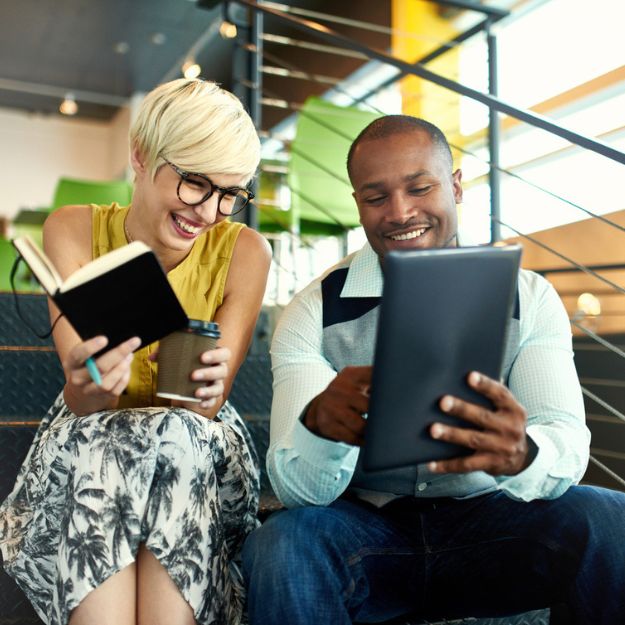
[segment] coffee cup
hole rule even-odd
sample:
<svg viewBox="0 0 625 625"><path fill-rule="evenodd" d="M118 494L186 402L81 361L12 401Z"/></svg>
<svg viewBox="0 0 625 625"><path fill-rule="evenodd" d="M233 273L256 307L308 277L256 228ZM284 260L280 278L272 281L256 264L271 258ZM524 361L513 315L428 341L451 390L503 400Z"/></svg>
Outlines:
<svg viewBox="0 0 625 625"><path fill-rule="evenodd" d="M165 337L160 342L158 356L157 397L195 402L201 402L200 398L195 397L195 391L204 385L204 382L191 380L191 372L201 367L200 356L204 352L215 348L220 337L219 327L217 323L190 319L186 328L174 332Z"/></svg>

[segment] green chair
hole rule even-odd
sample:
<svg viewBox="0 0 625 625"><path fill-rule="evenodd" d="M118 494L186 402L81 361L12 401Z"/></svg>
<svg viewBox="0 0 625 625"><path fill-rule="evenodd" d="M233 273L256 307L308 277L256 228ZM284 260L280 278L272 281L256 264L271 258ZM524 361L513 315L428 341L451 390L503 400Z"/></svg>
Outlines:
<svg viewBox="0 0 625 625"><path fill-rule="evenodd" d="M90 181L67 178L62 178L58 181L50 211L68 204L109 204L116 202L123 206L130 203L132 195L132 184L123 180L105 181Z"/></svg>
<svg viewBox="0 0 625 625"><path fill-rule="evenodd" d="M4 239L0 239L0 290L7 291L11 289L10 282L10 272L16 256L15 251L9 240Z"/></svg>
<svg viewBox="0 0 625 625"><path fill-rule="evenodd" d="M17 252L9 240L0 238L0 291L11 291L10 275L14 262L17 257ZM42 290L39 284L32 275L28 267L22 262L19 266L15 278L15 290L23 292L41 292Z"/></svg>
<svg viewBox="0 0 625 625"><path fill-rule="evenodd" d="M352 189L347 176L346 159L351 142L365 126L381 115L351 107L340 107L317 97L310 97L306 101L298 117L295 137L291 144L291 152L287 181L292 193L291 200L294 221L299 224L301 234L322 235L336 235L360 225L358 213L352 194Z"/></svg>

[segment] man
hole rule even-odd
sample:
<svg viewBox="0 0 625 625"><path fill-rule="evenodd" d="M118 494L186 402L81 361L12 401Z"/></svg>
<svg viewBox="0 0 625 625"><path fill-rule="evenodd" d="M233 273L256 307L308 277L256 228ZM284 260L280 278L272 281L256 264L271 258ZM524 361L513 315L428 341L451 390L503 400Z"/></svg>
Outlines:
<svg viewBox="0 0 625 625"><path fill-rule="evenodd" d="M423 618L508 615L566 600L580 624L625 622L625 494L597 488L575 486L585 471L590 450L581 394L572 358L570 327L561 302L548 282L530 271L519 272L520 320L512 319L504 361L503 384L473 371L467 381L492 402L492 411L447 395L440 400L440 409L470 423L468 429L433 424L430 435L474 449L470 456L392 471L365 473L357 462L365 425L379 297L382 289L384 257L389 250L452 247L458 245L456 204L462 201L461 170L453 171L450 147L439 129L423 120L405 116L389 116L374 121L355 140L348 157L348 170L368 243L302 291L286 309L273 339L274 400L267 467L275 491L288 509L274 515L249 537L244 549L244 570L249 586L248 604L251 624L330 625L383 621L412 611Z"/></svg>

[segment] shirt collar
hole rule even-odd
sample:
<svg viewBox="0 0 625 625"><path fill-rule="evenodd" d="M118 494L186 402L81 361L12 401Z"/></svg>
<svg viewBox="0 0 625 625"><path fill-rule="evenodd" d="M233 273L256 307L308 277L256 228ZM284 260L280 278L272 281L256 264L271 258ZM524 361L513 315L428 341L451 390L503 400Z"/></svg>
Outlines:
<svg viewBox="0 0 625 625"><path fill-rule="evenodd" d="M341 292L341 297L380 297L382 294L383 280L383 276L378 257L368 242L357 252L356 252L350 265L345 283Z"/></svg>

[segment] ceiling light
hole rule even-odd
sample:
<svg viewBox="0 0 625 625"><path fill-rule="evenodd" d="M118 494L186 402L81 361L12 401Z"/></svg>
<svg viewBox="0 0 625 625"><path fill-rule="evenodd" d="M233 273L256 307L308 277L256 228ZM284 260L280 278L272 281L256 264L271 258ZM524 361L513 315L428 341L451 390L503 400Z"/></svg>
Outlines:
<svg viewBox="0 0 625 625"><path fill-rule="evenodd" d="M125 41L121 41L116 43L113 47L114 51L118 54L122 55L127 54L130 48L129 44Z"/></svg>
<svg viewBox="0 0 625 625"><path fill-rule="evenodd" d="M78 110L78 106L72 93L67 93L64 100L60 103L59 109L60 113L64 115L72 116L76 114Z"/></svg>
<svg viewBox="0 0 625 625"><path fill-rule="evenodd" d="M201 68L199 64L198 64L193 60L186 60L182 67L182 71L185 78L190 79L195 78L199 76L201 72Z"/></svg>
<svg viewBox="0 0 625 625"><path fill-rule="evenodd" d="M237 37L237 29L236 25L228 21L224 20L221 24L219 30L221 37L227 39L231 39Z"/></svg>

